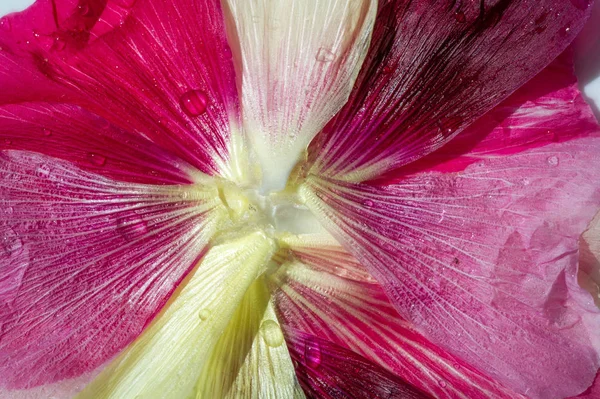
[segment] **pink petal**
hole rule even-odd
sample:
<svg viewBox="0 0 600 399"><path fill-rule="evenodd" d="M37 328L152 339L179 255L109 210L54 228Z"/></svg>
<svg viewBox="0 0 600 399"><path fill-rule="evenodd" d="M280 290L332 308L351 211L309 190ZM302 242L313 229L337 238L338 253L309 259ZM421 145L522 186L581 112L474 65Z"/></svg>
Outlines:
<svg viewBox="0 0 600 399"><path fill-rule="evenodd" d="M570 398L573 399L596 399L600 398L600 373L598 373L592 385L586 391L579 395L575 398Z"/></svg>
<svg viewBox="0 0 600 399"><path fill-rule="evenodd" d="M1 243L0 276L9 273L10 279L0 279L0 386L8 388L27 388L81 375L98 367L132 341L153 318L177 285L199 259L213 228L215 214L210 212L216 205L217 193L199 186L154 186L116 182L76 168L69 163L40 155L8 150L0 155L0 198L2 215L0 223Z"/></svg>
<svg viewBox="0 0 600 399"><path fill-rule="evenodd" d="M579 281L580 285L591 293L597 305L600 307L600 211L592 221L580 239L579 252L580 250L579 268Z"/></svg>
<svg viewBox="0 0 600 399"><path fill-rule="evenodd" d="M585 22L590 10L574 6L573 2L560 0L507 0L458 2L454 1L418 1L388 0L381 6L369 53L348 103L313 142L309 155L315 173L344 180L365 181L418 159L440 147L538 73L566 48Z"/></svg>
<svg viewBox="0 0 600 399"><path fill-rule="evenodd" d="M598 367L597 332L600 327L600 314L591 297L577 285L577 239L600 204L600 196L597 190L600 171L594 160L600 148L600 138L574 140L504 157L491 157L480 163L469 166L461 174L425 173L409 177L396 184L382 187L348 184L312 177L303 189L310 208L318 213L332 234L369 269L382 284L401 315L418 326L432 340L505 384L530 397L553 398L576 394L588 387ZM547 161L556 157L559 163Z"/></svg>
<svg viewBox="0 0 600 399"><path fill-rule="evenodd" d="M107 121L76 106L59 104L37 103L24 103L20 104L0 106L0 149L15 149L36 152L67 160L85 170L94 172L113 179L139 183L168 184L189 183L193 177L187 172L193 169L186 164L140 135L130 134L111 124Z"/></svg>
<svg viewBox="0 0 600 399"><path fill-rule="evenodd" d="M343 262L339 254L343 251L324 248L319 251L322 257L303 262L283 265L274 278L277 289L275 296L280 322L285 325L293 343L297 331L320 337L359 355L401 377L411 385L437 398L511 398L519 396L427 340L408 323L399 316L379 285L371 279L357 280L355 275L340 277ZM344 374L360 383L371 384L367 376L356 373L351 367L341 366L337 373ZM341 260L335 265L325 260L328 254L330 259ZM298 259L298 251L293 247L293 257ZM344 258L352 258L347 253Z"/></svg>
<svg viewBox="0 0 600 399"><path fill-rule="evenodd" d="M412 387L399 377L359 355L343 347L315 336L292 330L287 332L287 337L290 354L296 365L296 374L302 387L309 398L330 399L344 398L371 399L404 398L406 399L429 398L429 396Z"/></svg>
<svg viewBox="0 0 600 399"><path fill-rule="evenodd" d="M6 18L12 29L0 38L0 103L13 103L23 101L42 101L65 102L80 105L125 130L141 134L203 172L227 174L228 144L231 124L237 124L238 104L231 51L228 46L220 2L204 0L168 2L153 0L44 0L21 13Z"/></svg>

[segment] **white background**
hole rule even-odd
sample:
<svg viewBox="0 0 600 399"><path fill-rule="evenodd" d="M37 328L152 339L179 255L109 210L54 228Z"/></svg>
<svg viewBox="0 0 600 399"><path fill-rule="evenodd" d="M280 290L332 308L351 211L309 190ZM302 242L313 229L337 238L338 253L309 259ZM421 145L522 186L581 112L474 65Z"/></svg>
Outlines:
<svg viewBox="0 0 600 399"><path fill-rule="evenodd" d="M577 71L581 86L585 94L600 120L600 0L596 0L592 13L592 17L576 43L577 59ZM35 0L0 0L0 17L8 13L22 10L34 3Z"/></svg>

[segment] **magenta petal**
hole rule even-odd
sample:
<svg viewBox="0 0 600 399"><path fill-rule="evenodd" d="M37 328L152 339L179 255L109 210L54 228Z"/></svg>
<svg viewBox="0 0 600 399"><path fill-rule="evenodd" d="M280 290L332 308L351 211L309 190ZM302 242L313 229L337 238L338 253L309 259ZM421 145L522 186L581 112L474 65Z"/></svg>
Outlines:
<svg viewBox="0 0 600 399"><path fill-rule="evenodd" d="M16 151L0 152L0 273L3 277L0 281L0 386L10 388L27 388L81 375L98 367L132 341L153 318L185 275L197 262L210 235L214 218L211 212L217 193L195 186L154 186L116 182L76 168L69 163L41 155Z"/></svg>
<svg viewBox="0 0 600 399"><path fill-rule="evenodd" d="M294 330L286 330L286 336L290 353L296 365L296 375L308 398L321 399L353 398L360 399L385 399L394 398L417 399L430 397L411 386L397 376L363 357L345 348L320 338Z"/></svg>
<svg viewBox="0 0 600 399"><path fill-rule="evenodd" d="M13 27L0 40L0 103L43 101L66 102L82 106L127 131L141 134L203 172L214 174L221 173L228 158L230 123L237 124L238 100L231 51L228 46L220 2L202 0L167 2L152 0L79 0L41 1L22 13L7 17Z"/></svg>
<svg viewBox="0 0 600 399"><path fill-rule="evenodd" d="M118 180L140 183L161 184L175 184L188 183L193 179L187 172L192 168L141 136L124 132L107 121L76 106L58 104L36 103L21 104L0 106L0 149L12 149L36 152L69 161L82 169L100 174Z"/></svg>
<svg viewBox="0 0 600 399"><path fill-rule="evenodd" d="M344 180L365 181L418 159L440 147L538 73L565 49L581 28L590 11L577 8L571 1L555 0L436 1L418 1L388 0L381 5L369 54L348 103L314 141L310 155L315 173Z"/></svg>
<svg viewBox="0 0 600 399"><path fill-rule="evenodd" d="M275 292L275 300L279 319L286 328L301 331L325 339L350 350L389 370L417 388L437 398L453 398L457 397L507 399L519 396L438 346L431 343L410 324L401 318L387 298L382 288L371 277L360 281L352 271L354 267L350 264L350 273L341 273L347 269L342 264L350 255L340 256L341 251L324 248L319 251L322 257L304 260L303 264L296 263L283 265L275 279L278 288ZM368 382L368 376L351 375L356 379ZM298 251L294 248L293 255L297 258Z"/></svg>

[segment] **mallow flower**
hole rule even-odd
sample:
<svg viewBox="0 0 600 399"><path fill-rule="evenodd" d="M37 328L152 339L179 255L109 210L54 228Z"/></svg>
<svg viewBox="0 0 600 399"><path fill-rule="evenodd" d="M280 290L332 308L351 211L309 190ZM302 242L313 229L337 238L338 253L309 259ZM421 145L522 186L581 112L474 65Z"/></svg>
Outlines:
<svg viewBox="0 0 600 399"><path fill-rule="evenodd" d="M0 19L0 396L8 398L303 398L560 398L578 395L591 385L599 367L600 314L593 297L578 284L578 239L600 207L600 128L577 88L568 47L591 11L586 0L40 0L26 11Z"/></svg>

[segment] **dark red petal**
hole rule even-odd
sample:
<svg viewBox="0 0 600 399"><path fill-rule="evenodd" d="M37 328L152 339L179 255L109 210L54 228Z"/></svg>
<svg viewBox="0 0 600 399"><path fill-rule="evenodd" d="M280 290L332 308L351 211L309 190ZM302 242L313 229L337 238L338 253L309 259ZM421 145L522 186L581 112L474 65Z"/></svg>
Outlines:
<svg viewBox="0 0 600 399"><path fill-rule="evenodd" d="M291 329L285 331L290 354L296 365L296 375L308 398L321 399L353 398L360 399L384 399L395 398L412 399L429 398L430 396L409 385L399 377L350 350L318 337Z"/></svg>
<svg viewBox="0 0 600 399"><path fill-rule="evenodd" d="M418 1L389 0L382 3L369 54L348 103L313 142L309 155L315 173L344 180L364 181L418 159L440 147L538 73L565 49L585 22L589 11L564 0Z"/></svg>
<svg viewBox="0 0 600 399"><path fill-rule="evenodd" d="M387 298L382 288L371 277L360 278L353 270L355 261L346 262L353 257L340 249L329 248L313 249L312 253L320 253L319 257L306 258L300 264L298 255L307 245L292 245L291 249L294 261L283 264L271 278L279 320L284 326L325 339L350 350L362 356L401 377L410 384L437 398L514 398L520 396L472 367L426 339L412 325L401 318ZM352 375L362 383L369 384L368 376Z"/></svg>
<svg viewBox="0 0 600 399"><path fill-rule="evenodd" d="M107 121L76 106L60 104L38 103L24 103L20 104L0 106L0 149L15 149L42 153L69 161L81 169L97 173L107 177L123 181L152 184L174 184L189 183L193 178L190 173L191 167L141 136L124 132Z"/></svg>
<svg viewBox="0 0 600 399"><path fill-rule="evenodd" d="M208 0L177 1L139 0L42 0L22 13L7 17L12 29L0 38L0 103L13 103L23 101L48 101L73 103L85 108L127 131L141 134L203 172L227 174L228 147L231 127L237 124L238 102L231 52L228 46L220 2Z"/></svg>
<svg viewBox="0 0 600 399"><path fill-rule="evenodd" d="M215 215L210 211L215 207L218 196L215 191L196 186L152 186L130 183L120 183L76 168L70 163L37 154L6 150L0 155L0 275L9 277L0 279L0 386L10 388L27 388L81 375L98 367L130 343L152 319L185 275L197 262L212 231Z"/></svg>

